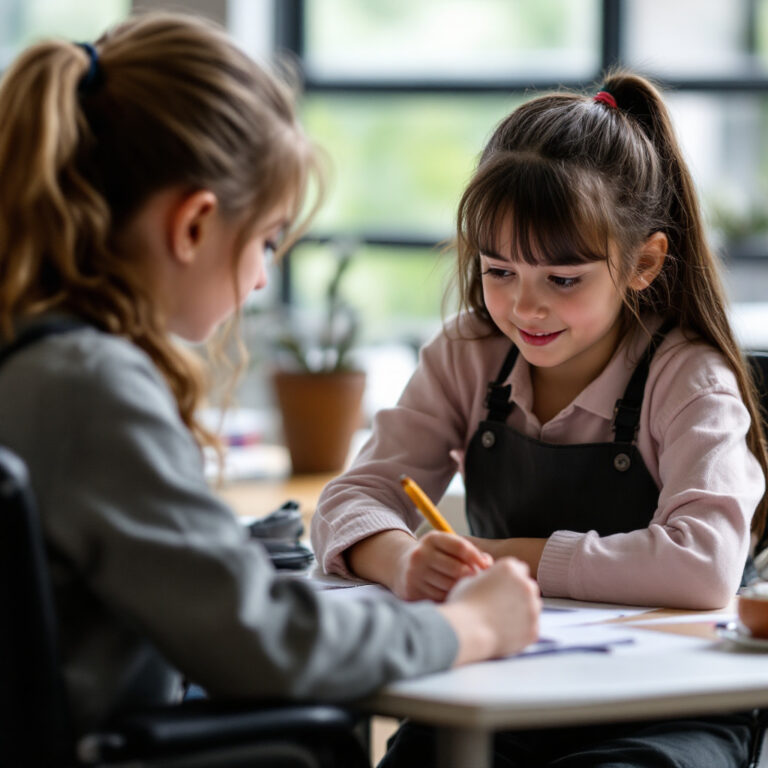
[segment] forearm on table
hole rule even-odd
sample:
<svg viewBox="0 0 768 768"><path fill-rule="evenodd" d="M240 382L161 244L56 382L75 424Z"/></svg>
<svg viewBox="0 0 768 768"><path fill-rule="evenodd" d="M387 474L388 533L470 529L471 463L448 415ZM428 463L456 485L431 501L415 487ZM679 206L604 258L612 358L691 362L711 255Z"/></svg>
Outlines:
<svg viewBox="0 0 768 768"><path fill-rule="evenodd" d="M482 551L489 553L495 560L505 557L514 557L526 563L529 567L531 575L535 580L537 576L538 568L544 548L549 539L543 538L523 538L489 539L468 537Z"/></svg>
<svg viewBox="0 0 768 768"><path fill-rule="evenodd" d="M746 537L742 545L738 531L725 532L689 519L666 525L653 524L646 529L601 537L595 532L580 533L560 531L553 535L542 560L538 578L544 596L563 597L584 600L702 610L717 609L726 604L737 588L746 555Z"/></svg>
<svg viewBox="0 0 768 768"><path fill-rule="evenodd" d="M401 529L393 529L377 533L359 541L350 547L346 553L346 562L348 567L356 577L383 584L392 590L398 571L398 562L405 553L418 544L415 536Z"/></svg>

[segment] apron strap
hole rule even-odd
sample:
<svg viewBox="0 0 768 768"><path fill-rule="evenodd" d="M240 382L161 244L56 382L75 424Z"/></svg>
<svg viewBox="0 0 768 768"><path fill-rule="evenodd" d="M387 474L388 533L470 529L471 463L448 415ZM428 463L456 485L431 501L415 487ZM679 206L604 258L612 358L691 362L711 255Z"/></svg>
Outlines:
<svg viewBox="0 0 768 768"><path fill-rule="evenodd" d="M621 443L634 443L638 430L645 385L649 371L650 363L659 345L667 334L676 324L674 320L670 319L665 321L652 338L641 360L635 369L622 397L616 401L612 427L615 435L614 442Z"/></svg>
<svg viewBox="0 0 768 768"><path fill-rule="evenodd" d="M506 356L496 379L488 384L485 405L488 410L488 415L486 420L493 421L505 422L513 407L510 401L511 385L502 385L509 375L519 354L518 346L512 345Z"/></svg>

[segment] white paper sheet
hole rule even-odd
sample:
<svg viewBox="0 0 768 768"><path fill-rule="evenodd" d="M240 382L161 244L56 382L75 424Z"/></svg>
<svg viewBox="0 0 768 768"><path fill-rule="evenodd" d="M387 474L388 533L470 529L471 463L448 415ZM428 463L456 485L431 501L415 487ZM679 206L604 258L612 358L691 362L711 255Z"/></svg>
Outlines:
<svg viewBox="0 0 768 768"><path fill-rule="evenodd" d="M616 605L612 604L592 603L555 598L544 598L543 603L543 608L540 620L541 634L545 635L556 628L605 622L612 619L630 616L638 616L654 609L646 607Z"/></svg>
<svg viewBox="0 0 768 768"><path fill-rule="evenodd" d="M679 615L666 616L657 618L651 616L634 619L631 624L641 626L648 626L668 624L700 623L725 624L732 621L736 621L737 617L733 611L724 611L720 612L692 613L683 613Z"/></svg>

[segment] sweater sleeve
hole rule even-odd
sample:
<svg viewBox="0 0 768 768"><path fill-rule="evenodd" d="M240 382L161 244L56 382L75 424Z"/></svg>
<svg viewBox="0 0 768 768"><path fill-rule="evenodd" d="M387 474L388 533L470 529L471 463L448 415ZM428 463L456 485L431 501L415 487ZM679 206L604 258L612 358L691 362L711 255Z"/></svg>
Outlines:
<svg viewBox="0 0 768 768"><path fill-rule="evenodd" d="M477 384L486 374L478 351L483 345L477 340L466 342L451 337L444 331L421 350L419 364L395 408L380 410L375 416L373 434L348 471L324 488L311 527L311 537L315 553L326 572L350 576L343 553L354 544L376 533L396 529L413 532L424 521L402 490L399 480L401 474L410 475L432 499L439 500L459 467L452 456L461 455L468 439L468 424L473 424L471 410L477 391Z"/></svg>
<svg viewBox="0 0 768 768"><path fill-rule="evenodd" d="M204 480L199 449L180 419L169 391L149 360L132 348L130 353L101 355L89 361L90 370L71 381L72 425L77 425L77 440L60 446L57 473L48 494L67 514L48 532L58 550L73 564L91 592L119 618L150 639L172 663L215 695L253 697L281 696L344 699L365 694L387 681L449 667L458 648L454 632L431 603L406 604L394 599L371 602L329 601L301 581L276 575L260 545L249 540L232 512L211 493Z"/></svg>
<svg viewBox="0 0 768 768"><path fill-rule="evenodd" d="M648 528L600 538L596 533L554 532L546 545L539 569L539 581L544 595L693 609L713 609L725 606L736 590L747 555L751 518L765 488L762 472L746 441L751 419L738 391L735 377L715 352L699 346L673 358L646 390L647 413L645 417L659 465L649 467L660 483L659 503Z"/></svg>

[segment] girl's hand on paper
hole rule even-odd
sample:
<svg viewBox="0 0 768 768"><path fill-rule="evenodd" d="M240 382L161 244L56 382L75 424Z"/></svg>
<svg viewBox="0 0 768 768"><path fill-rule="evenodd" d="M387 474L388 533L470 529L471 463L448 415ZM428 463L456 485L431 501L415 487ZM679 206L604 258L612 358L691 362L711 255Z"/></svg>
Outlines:
<svg viewBox="0 0 768 768"><path fill-rule="evenodd" d="M493 562L493 558L480 550L466 538L443 532L430 531L402 552L396 565L396 577L391 589L401 598L407 600L429 599L440 602L444 600L449 592L460 579L488 568Z"/></svg>
<svg viewBox="0 0 768 768"><path fill-rule="evenodd" d="M456 631L459 642L459 650L454 665L514 654L538 638L538 624L541 607L541 600L537 583L530 578L529 570L525 564L513 558L503 558L483 572L462 580L450 591L444 604L440 609Z"/></svg>
<svg viewBox="0 0 768 768"><path fill-rule="evenodd" d="M537 578L539 563L548 538L524 538L490 539L469 536L468 540L474 544L478 549L497 559L504 557L513 557L527 564L533 578Z"/></svg>

